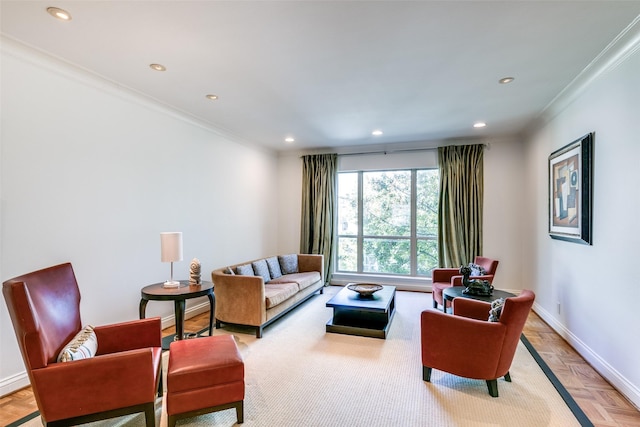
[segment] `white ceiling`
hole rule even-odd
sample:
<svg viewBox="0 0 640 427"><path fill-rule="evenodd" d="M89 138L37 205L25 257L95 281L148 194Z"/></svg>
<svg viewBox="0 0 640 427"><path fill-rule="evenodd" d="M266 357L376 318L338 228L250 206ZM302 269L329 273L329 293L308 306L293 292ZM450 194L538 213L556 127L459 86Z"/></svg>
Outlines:
<svg viewBox="0 0 640 427"><path fill-rule="evenodd" d="M134 90L211 125L231 138L279 150L290 150L428 141L479 136L505 136L519 133L640 14L640 1L175 1L2 1L0 5L2 33ZM69 23L54 19L45 10L50 5L68 10L73 18ZM165 73L150 70L151 62L167 66ZM516 78L512 84L500 85L497 80L508 75ZM473 129L474 121L486 121L485 129ZM206 93L220 96L216 102L205 98ZM370 133L379 128L385 133L375 138ZM283 139L292 135L297 141L288 145Z"/></svg>

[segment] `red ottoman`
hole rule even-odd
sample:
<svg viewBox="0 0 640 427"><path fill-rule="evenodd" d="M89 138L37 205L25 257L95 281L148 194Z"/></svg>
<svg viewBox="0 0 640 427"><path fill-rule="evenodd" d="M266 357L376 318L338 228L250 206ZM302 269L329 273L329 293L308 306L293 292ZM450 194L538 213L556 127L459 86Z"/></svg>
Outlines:
<svg viewBox="0 0 640 427"><path fill-rule="evenodd" d="M215 336L177 341L171 343L168 365L166 403L169 427L174 427L178 419L192 417L212 412L228 409L236 408L237 423L243 423L244 413L243 403L245 391L244 376L244 364L232 335Z"/></svg>

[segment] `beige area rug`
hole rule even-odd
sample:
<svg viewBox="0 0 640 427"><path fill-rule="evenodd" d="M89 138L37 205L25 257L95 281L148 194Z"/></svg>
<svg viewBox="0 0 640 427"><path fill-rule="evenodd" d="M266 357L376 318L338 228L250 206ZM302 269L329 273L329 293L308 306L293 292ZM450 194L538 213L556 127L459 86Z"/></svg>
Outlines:
<svg viewBox="0 0 640 427"><path fill-rule="evenodd" d="M580 424L524 345L520 342L511 370L512 382L498 381L500 397L490 398L484 381L466 379L435 370L430 384L422 380L419 315L421 311L432 306L431 294L398 291L396 299L396 312L387 340L327 333L324 326L333 313L324 303L338 290L331 286L323 295L316 296L265 330L263 339L256 339L252 331L237 328L214 330L215 334L233 334L244 358L246 373L245 426L318 426L439 426L576 426ZM236 426L235 410L227 410L180 421L178 425L201 426ZM144 418L141 414L92 424L98 426L144 426ZM162 399L158 399L157 421L159 426L167 426L167 418L162 405ZM22 425L41 426L38 417Z"/></svg>

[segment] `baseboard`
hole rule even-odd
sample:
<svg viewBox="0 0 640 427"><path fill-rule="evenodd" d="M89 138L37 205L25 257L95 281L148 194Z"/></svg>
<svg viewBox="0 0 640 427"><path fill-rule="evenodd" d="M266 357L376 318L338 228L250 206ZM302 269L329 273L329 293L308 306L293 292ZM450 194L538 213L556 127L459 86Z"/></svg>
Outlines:
<svg viewBox="0 0 640 427"><path fill-rule="evenodd" d="M26 371L23 371L6 378L0 379L0 397L13 393L21 389L30 385L30 382Z"/></svg>
<svg viewBox="0 0 640 427"><path fill-rule="evenodd" d="M538 304L534 303L533 309L547 324L570 344L593 368L636 407L640 410L640 389L633 384L602 358L581 340L556 319L553 315Z"/></svg>

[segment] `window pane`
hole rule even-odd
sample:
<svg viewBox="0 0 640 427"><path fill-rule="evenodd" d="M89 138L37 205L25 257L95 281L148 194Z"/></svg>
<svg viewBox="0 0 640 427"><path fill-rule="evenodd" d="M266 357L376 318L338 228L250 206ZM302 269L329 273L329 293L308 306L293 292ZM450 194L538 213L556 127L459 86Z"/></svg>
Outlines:
<svg viewBox="0 0 640 427"><path fill-rule="evenodd" d="M431 277L433 268L438 267L438 257L437 240L421 240L423 239L417 241L417 273L420 275L425 275Z"/></svg>
<svg viewBox="0 0 640 427"><path fill-rule="evenodd" d="M340 271L344 271L357 272L357 238L351 238L339 237L338 240L338 262L337 269Z"/></svg>
<svg viewBox="0 0 640 427"><path fill-rule="evenodd" d="M416 207L416 233L418 237L433 237L437 236L438 220L439 174L436 168L431 170L418 170L416 178L417 182Z"/></svg>
<svg viewBox="0 0 640 427"><path fill-rule="evenodd" d="M387 171L385 172L369 172L363 173L363 234L371 236L410 236L411 194L411 171Z"/></svg>
<svg viewBox="0 0 640 427"><path fill-rule="evenodd" d="M358 231L358 173L339 173L338 178L338 235L356 235Z"/></svg>
<svg viewBox="0 0 640 427"><path fill-rule="evenodd" d="M406 239L401 240L393 239L364 239L363 244L363 272L379 273L398 274L406 275L410 273L410 241Z"/></svg>

